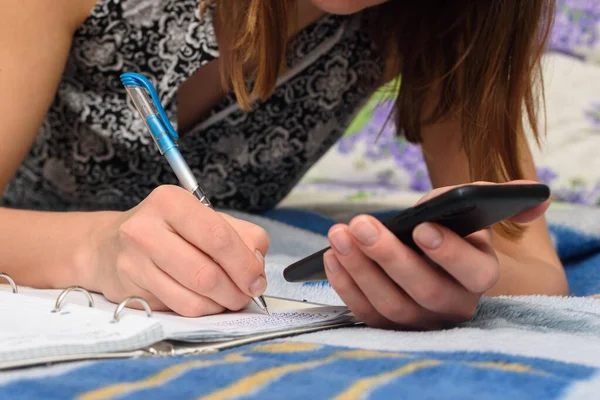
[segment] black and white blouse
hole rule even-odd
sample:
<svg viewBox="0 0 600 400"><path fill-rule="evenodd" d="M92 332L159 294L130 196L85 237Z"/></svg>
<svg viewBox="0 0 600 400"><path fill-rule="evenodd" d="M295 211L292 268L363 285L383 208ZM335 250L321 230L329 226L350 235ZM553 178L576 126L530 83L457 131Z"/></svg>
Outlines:
<svg viewBox="0 0 600 400"><path fill-rule="evenodd" d="M177 103L176 94L179 86L199 68L220 55L209 10L201 20L197 0L99 0L89 16L75 34L68 62L57 93L31 149L4 193L0 205L19 208L58 210L128 209L141 201L157 186L167 183L176 184L176 178L155 147L140 118L130 103L118 76L127 71L142 73L153 82L169 117L176 128ZM179 139L180 150L213 203L216 207L258 212L274 207L293 187L303 175L339 138L355 113L380 82L382 71L381 59L367 31L367 14L348 17L328 15L305 29L291 42L287 59L288 68L269 100L256 104L250 113L242 112L231 94L211 110L211 114Z"/></svg>

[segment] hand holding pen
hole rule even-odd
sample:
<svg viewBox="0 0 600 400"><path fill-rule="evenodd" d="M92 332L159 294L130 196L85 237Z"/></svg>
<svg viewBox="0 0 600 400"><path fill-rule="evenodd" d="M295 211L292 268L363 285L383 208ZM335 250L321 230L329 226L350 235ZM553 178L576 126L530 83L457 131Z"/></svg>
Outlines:
<svg viewBox="0 0 600 400"><path fill-rule="evenodd" d="M167 306L177 312L182 313L169 305L169 286L166 282L177 283L215 304L228 309L239 309L239 294L249 295L260 308L268 313L264 299L261 294L266 286L263 255L268 247L268 237L262 229L250 223L225 216L214 211L213 207L178 150L176 142L178 136L169 122L150 82L140 74L128 73L122 75L121 79L136 108L142 117L160 152L166 158L182 186L196 197L182 196L183 190L175 187L166 187L158 189L137 207L137 213L151 213L153 207L161 207L165 224L172 230L171 235L161 232L162 242L151 231L161 218L146 218L136 217L136 223L123 223L126 228L121 230L127 240L133 241L136 247L148 253L150 261L158 268L158 275L153 271L154 281L165 272L171 279L163 281L163 288L148 283L134 282L139 286L156 296ZM177 208L188 215L185 221ZM135 257L130 256L132 264ZM178 226L173 226L176 219Z"/></svg>

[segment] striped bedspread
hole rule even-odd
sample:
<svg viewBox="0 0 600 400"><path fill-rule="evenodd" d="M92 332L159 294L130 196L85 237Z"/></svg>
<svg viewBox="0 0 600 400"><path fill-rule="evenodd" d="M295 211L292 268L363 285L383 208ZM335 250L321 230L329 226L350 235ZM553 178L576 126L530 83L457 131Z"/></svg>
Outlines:
<svg viewBox="0 0 600 400"><path fill-rule="evenodd" d="M386 331L362 327L337 329L251 345L209 355L188 357L98 361L53 366L0 373L0 399L52 399L79 398L83 399L132 398L157 399L228 399L232 398L257 399L348 399L433 398L456 399L576 399L597 398L600 391L600 301L590 295L600 292L597 266L600 259L600 210L581 206L553 207L548 214L555 244L566 266L574 296L569 298L535 297L486 298L482 300L475 318L470 322L452 329L429 332ZM281 279L281 269L292 261L321 248L327 243L322 233L332 221L311 213L295 210L280 210L263 217L238 215L263 225L273 237L272 249L267 259L270 286L268 294L338 305L340 301L327 283L289 284ZM291 226L298 221L314 226L313 232Z"/></svg>

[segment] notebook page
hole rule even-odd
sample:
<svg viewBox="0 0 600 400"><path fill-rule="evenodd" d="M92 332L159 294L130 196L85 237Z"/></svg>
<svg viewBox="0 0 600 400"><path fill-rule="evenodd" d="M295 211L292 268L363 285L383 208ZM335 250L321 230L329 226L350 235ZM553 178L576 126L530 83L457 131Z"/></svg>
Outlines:
<svg viewBox="0 0 600 400"><path fill-rule="evenodd" d="M252 301L246 309L241 311L197 318L185 318L171 312L153 312L152 319L160 321L165 335L169 339L185 341L217 341L228 340L250 335L284 331L304 327L325 325L352 319L347 308L338 306L318 307L307 308L303 305L293 308L281 307L276 300L271 306L268 298L266 298L271 316L266 315ZM60 294L61 290L39 290L24 288L19 291L28 296L35 296L54 299ZM113 312L116 305L97 294L93 294L96 308ZM145 317L144 311L126 308L123 312L122 321L128 320L129 316ZM83 305L87 304L84 296L78 296L74 293L68 300Z"/></svg>
<svg viewBox="0 0 600 400"><path fill-rule="evenodd" d="M47 357L55 357L94 353L136 350L150 345L164 339L164 334L159 323L151 318L134 316L111 324L113 313L98 309L65 302L59 312L53 313L55 300L17 294L7 291L0 291L0 362L19 361Z"/></svg>
<svg viewBox="0 0 600 400"><path fill-rule="evenodd" d="M250 309L243 312L229 313L211 316L203 317L200 325L196 319L186 319L185 324L181 323L177 325L170 326L169 336L175 339L193 341L212 341L229 340L252 335L276 332L307 327L316 327L351 319L345 307L322 307L307 309L280 309L276 307L269 307L271 315L266 315L262 311Z"/></svg>

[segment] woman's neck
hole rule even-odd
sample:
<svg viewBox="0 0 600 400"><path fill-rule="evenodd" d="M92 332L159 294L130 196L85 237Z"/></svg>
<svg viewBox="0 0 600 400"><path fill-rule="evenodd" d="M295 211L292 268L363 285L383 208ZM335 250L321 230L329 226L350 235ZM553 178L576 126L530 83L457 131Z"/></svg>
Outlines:
<svg viewBox="0 0 600 400"><path fill-rule="evenodd" d="M314 5L311 1L305 0L296 1L296 12L290 16L296 21L293 21L293 28L290 34L290 39L294 37L298 33L309 25L315 22L326 14L326 13Z"/></svg>

